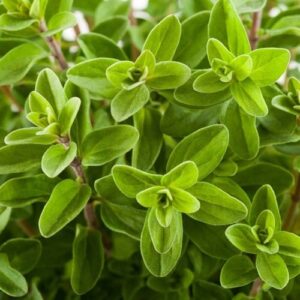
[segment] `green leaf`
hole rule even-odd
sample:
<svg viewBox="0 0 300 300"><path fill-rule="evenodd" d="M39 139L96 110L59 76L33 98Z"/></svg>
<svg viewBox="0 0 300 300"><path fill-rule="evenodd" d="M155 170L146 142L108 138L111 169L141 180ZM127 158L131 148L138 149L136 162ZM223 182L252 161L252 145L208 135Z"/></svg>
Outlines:
<svg viewBox="0 0 300 300"><path fill-rule="evenodd" d="M48 2L48 0L33 0L32 5L31 3L30 11L29 13L30 17L39 19L43 19L45 14L45 12Z"/></svg>
<svg viewBox="0 0 300 300"><path fill-rule="evenodd" d="M258 253L256 260L256 267L259 275L262 280L272 287L278 289L282 289L288 284L289 278L289 273L286 265L283 259L277 254L272 255L264 253Z"/></svg>
<svg viewBox="0 0 300 300"><path fill-rule="evenodd" d="M212 93L216 93L222 91L223 91L229 87L231 83L227 82L222 82L219 77L214 71L210 70L205 73L198 76L194 82L193 85L194 90L200 93L208 93L208 94Z"/></svg>
<svg viewBox="0 0 300 300"><path fill-rule="evenodd" d="M180 257L181 253L183 233L181 220L182 219L178 218L178 228L175 239L171 248L167 253L161 254L155 251L150 235L148 223L149 213L148 214L144 226L142 233L141 240L141 252L143 260L146 266L150 273L157 277L164 277L168 275L175 267Z"/></svg>
<svg viewBox="0 0 300 300"><path fill-rule="evenodd" d="M64 90L60 81L56 74L50 69L46 68L41 71L38 76L35 89L39 93L49 102L54 109L56 113L57 113L61 112L67 100L65 95Z"/></svg>
<svg viewBox="0 0 300 300"><path fill-rule="evenodd" d="M181 34L181 25L177 17L173 15L169 15L163 19L160 23L155 26L149 34L143 46L143 50L150 50L155 56L157 61L167 61L172 59L175 53L180 40Z"/></svg>
<svg viewBox="0 0 300 300"><path fill-rule="evenodd" d="M285 95L277 95L279 96L275 96L272 101L272 105L278 109L284 112L295 115L297 116L299 113L295 108L295 104L293 100L289 97Z"/></svg>
<svg viewBox="0 0 300 300"><path fill-rule="evenodd" d="M70 12L64 11L63 12L59 12L51 17L51 18L48 22L47 26L48 30L43 34L46 36L51 36L63 31L64 30L68 28L73 27L77 24L77 20L74 14Z"/></svg>
<svg viewBox="0 0 300 300"><path fill-rule="evenodd" d="M220 282L223 288L235 288L239 287L244 286L254 281L258 277L257 272L255 267L253 263L249 257L244 255L235 255L227 260L223 266L221 271L220 278Z"/></svg>
<svg viewBox="0 0 300 300"><path fill-rule="evenodd" d="M199 71L194 72L188 81L183 85L176 89L174 95L176 102L192 108L203 108L215 105L231 98L231 94L229 89L224 90L216 93L209 93L207 94L198 92L193 89L193 84L197 77L205 73L206 72L202 70L197 70ZM181 106L180 110L182 111L183 109ZM202 119L201 117L196 119Z"/></svg>
<svg viewBox="0 0 300 300"><path fill-rule="evenodd" d="M48 145L52 144L57 141L57 136L48 134L38 134L41 132L41 128L31 127L33 128L23 128L15 130L8 134L5 138L5 143L9 145L28 144L35 144Z"/></svg>
<svg viewBox="0 0 300 300"><path fill-rule="evenodd" d="M128 20L129 19L124 16L114 16L116 17L111 17L97 24L95 28L94 27L93 32L106 36L111 39L117 42L122 39L122 38L128 29Z"/></svg>
<svg viewBox="0 0 300 300"><path fill-rule="evenodd" d="M33 175L35 176L18 177L9 179L3 183L0 187L1 198L0 199L0 205L7 207L22 207L38 201L44 201L48 197L49 197L58 180L50 179L43 175Z"/></svg>
<svg viewBox="0 0 300 300"><path fill-rule="evenodd" d="M259 162L239 169L239 172L232 178L243 187L246 187L256 189L262 185L267 184L271 185L275 192L276 193L281 193L285 190L290 188L293 184L294 179L292 174L288 171L282 167L271 163L265 162Z"/></svg>
<svg viewBox="0 0 300 300"><path fill-rule="evenodd" d="M209 37L216 38L226 46L235 55L239 55L249 53L251 49L247 34L243 24L230 0L219 0L214 6L211 13L209 24Z"/></svg>
<svg viewBox="0 0 300 300"><path fill-rule="evenodd" d="M183 21L182 26L182 32L180 41L175 54L175 60L184 63L192 68L196 67L204 58L206 55L205 47L208 39L208 27L209 13L205 11L206 12L200 12L190 17Z"/></svg>
<svg viewBox="0 0 300 300"><path fill-rule="evenodd" d="M261 212L265 210L269 210L272 212L275 219L275 226L276 230L280 230L281 226L281 218L275 193L274 192L271 185L264 185L258 189L254 196L252 203L251 209L249 213L249 224L254 225L258 216Z"/></svg>
<svg viewBox="0 0 300 300"><path fill-rule="evenodd" d="M134 114L140 110L148 101L150 97L150 93L147 87L143 84L133 89L129 90L122 89L114 98L111 103L111 113L113 117L117 122L121 122L127 119Z"/></svg>
<svg viewBox="0 0 300 300"><path fill-rule="evenodd" d="M45 50L38 46L32 43L26 43L21 45L14 48L0 58L0 85L6 85L13 84L19 81L24 78L29 71L40 59L44 58L49 55Z"/></svg>
<svg viewBox="0 0 300 300"><path fill-rule="evenodd" d="M83 142L82 149L82 164L85 166L97 166L102 165L110 161L123 155L134 147L139 137L138 132L134 127L127 125L117 125L93 131L87 135Z"/></svg>
<svg viewBox="0 0 300 300"><path fill-rule="evenodd" d="M3 31L14 32L23 30L28 28L33 25L37 25L37 20L25 17L26 16L19 15L18 13L14 13L12 14L2 14L0 17L0 30Z"/></svg>
<svg viewBox="0 0 300 300"><path fill-rule="evenodd" d="M198 177L198 169L195 163L191 161L187 161L180 164L174 168L162 177L161 182L162 185L167 186L180 188L184 189L192 187L193 185L197 183Z"/></svg>
<svg viewBox="0 0 300 300"><path fill-rule="evenodd" d="M135 128L139 131L139 139L137 143L133 149L132 156L132 166L145 171L149 170L153 165L157 159L162 147L163 141L163 137L162 133L160 129L160 124L161 116L160 112L154 109L150 108L142 109L134 115L134 124Z"/></svg>
<svg viewBox="0 0 300 300"><path fill-rule="evenodd" d="M265 116L268 112L268 108L266 104L260 89L251 79L248 78L241 82L234 82L230 87L232 95L235 100L244 111L252 116L261 117Z"/></svg>
<svg viewBox="0 0 300 300"><path fill-rule="evenodd" d="M79 36L78 42L81 48L85 55L88 59L99 58L97 57L105 58L126 59L126 56L123 50L117 46L115 42L109 38L101 34L95 33L86 33L88 34L83 34Z"/></svg>
<svg viewBox="0 0 300 300"><path fill-rule="evenodd" d="M88 201L91 195L91 188L87 185L83 185L70 179L65 179L56 185L48 201L44 207L39 220L39 228L42 236L48 238L54 235L75 218L82 210ZM65 201L60 201L63 199Z"/></svg>
<svg viewBox="0 0 300 300"><path fill-rule="evenodd" d="M106 69L117 61L116 59L108 58L98 58L95 59L84 61L70 68L67 72L68 79L73 83L78 86L82 88L86 88L94 96L101 99L112 98L118 91L106 78Z"/></svg>
<svg viewBox="0 0 300 300"><path fill-rule="evenodd" d="M112 170L113 178L117 186L122 193L126 196L130 198L135 198L138 193L153 186L160 185L161 175L150 174L129 166L115 165Z"/></svg>
<svg viewBox="0 0 300 300"><path fill-rule="evenodd" d="M249 77L249 76L252 72L253 64L251 56L244 54L246 55L241 55L237 57L231 62L230 66L233 68L235 76L238 81L242 81Z"/></svg>
<svg viewBox="0 0 300 300"><path fill-rule="evenodd" d="M171 191L171 193L173 197L173 201L172 204L174 208L180 212L188 214L190 213L194 213L199 210L200 206L200 204L199 200L190 193L184 190L177 188L173 188L172 186Z"/></svg>
<svg viewBox="0 0 300 300"><path fill-rule="evenodd" d="M73 243L73 255L71 277L71 284L72 288L76 294L81 295L86 293L94 287L99 279L101 275L103 269L104 263L104 251L102 243L102 239L100 231L93 229L84 227L80 225L77 225L75 239Z"/></svg>
<svg viewBox="0 0 300 300"><path fill-rule="evenodd" d="M180 213L173 213L173 216L170 225L166 227L161 226L157 219L155 211L157 209L151 208L147 220L148 224L148 228L152 243L155 251L161 254L167 253L172 247L175 241L178 229L180 232L180 226L182 226L182 222Z"/></svg>
<svg viewBox="0 0 300 300"><path fill-rule="evenodd" d="M58 121L60 126L61 132L60 130L61 135L68 135L75 120L79 110L81 104L81 100L76 97L72 97L74 98L69 99L64 106L59 116L59 117Z"/></svg>
<svg viewBox="0 0 300 300"><path fill-rule="evenodd" d="M300 258L300 237L297 235L293 233L285 231L280 231L275 233L274 238L278 243L279 245L279 254L283 254L284 255L293 257Z"/></svg>
<svg viewBox="0 0 300 300"><path fill-rule="evenodd" d="M219 59L222 61L229 63L233 62L232 61L235 57L220 41L214 38L210 38L208 41L207 46L207 54L210 65L212 66L214 58L215 59Z"/></svg>
<svg viewBox="0 0 300 300"><path fill-rule="evenodd" d="M20 238L14 238L8 240L0 246L0 252L6 254L10 263L11 267L23 274L29 273L35 267L39 260L41 255L42 250L42 246L40 241L36 239Z"/></svg>
<svg viewBox="0 0 300 300"><path fill-rule="evenodd" d="M204 253L210 257L221 259L227 259L233 255L238 253L237 249L229 242L224 233L226 227L222 226L213 226L202 223L194 220L188 217L184 218L184 231L187 235L190 240Z"/></svg>
<svg viewBox="0 0 300 300"><path fill-rule="evenodd" d="M255 158L258 153L259 149L259 137L256 125L256 117L249 115L240 108L235 101L230 101L227 106L224 115L221 119L223 124L228 128L229 132L229 145L232 151L236 154L243 159L251 159Z"/></svg>
<svg viewBox="0 0 300 300"><path fill-rule="evenodd" d="M163 61L165 62L160 62L155 65L154 73L148 77L146 83L150 88L155 89L174 89L184 84L189 78L191 74L191 70L185 65L181 63L177 62L167 62Z"/></svg>
<svg viewBox="0 0 300 300"><path fill-rule="evenodd" d="M116 62L107 68L106 72L106 76L109 81L115 86L119 88L123 88L123 83L128 77L128 71L129 69L134 67L134 63L130 61L118 61Z"/></svg>
<svg viewBox="0 0 300 300"><path fill-rule="evenodd" d="M12 297L20 297L25 295L28 291L28 286L24 277L16 270L10 266L7 256L4 254L0 253L0 290Z"/></svg>
<svg viewBox="0 0 300 300"><path fill-rule="evenodd" d="M142 70L146 68L148 73L146 74L152 74L155 68L155 66L156 62L155 57L152 52L148 50L144 50L138 57L135 62L134 65L135 67L140 69Z"/></svg>
<svg viewBox="0 0 300 300"><path fill-rule="evenodd" d="M41 166L40 165L41 159L43 155L47 148L46 146L42 145L8 145L0 148L0 174L21 173L37 169Z"/></svg>
<svg viewBox="0 0 300 300"><path fill-rule="evenodd" d="M273 83L280 78L280 77L286 70L290 60L290 53L287 49L271 48L265 48L263 49L259 49L252 51L249 55L251 56L253 63L253 68L250 77L256 84L261 87L269 85Z"/></svg>
<svg viewBox="0 0 300 300"><path fill-rule="evenodd" d="M191 194L195 196L200 202L201 206L200 210L190 215L193 218L197 220L208 224L215 225L225 225L234 223L239 221L243 219L247 216L247 207L240 201L237 198L233 197L216 186L206 182L199 182L188 190Z"/></svg>
<svg viewBox="0 0 300 300"><path fill-rule="evenodd" d="M43 171L47 176L51 178L55 178L69 166L75 158L77 153L77 145L73 142L71 142L69 146L61 145L63 144L58 144L54 145L47 149L42 158L41 166Z"/></svg>
<svg viewBox="0 0 300 300"><path fill-rule="evenodd" d="M259 252L256 247L256 243L258 242L253 234L250 226L245 224L235 224L228 227L225 232L226 236L231 243L237 248L242 251L247 253L256 254Z"/></svg>
<svg viewBox="0 0 300 300"><path fill-rule="evenodd" d="M214 299L223 300L232 300L232 293L228 290L225 289L218 285L218 284L203 280L196 280L194 286L193 293L195 297L195 299L199 299L203 298L207 300L216 300Z"/></svg>
<svg viewBox="0 0 300 300"><path fill-rule="evenodd" d="M101 218L106 226L113 231L125 234L134 239L139 240L141 235L143 225L145 220L146 214L144 210L140 209L127 205L120 205L113 203L109 201L104 201L101 206Z"/></svg>
<svg viewBox="0 0 300 300"><path fill-rule="evenodd" d="M229 138L227 129L222 125L213 125L198 130L187 136L183 140L179 142L170 155L167 165L167 170L170 170L179 164L184 161L190 160L195 162L198 167L199 174L198 181L204 178L208 175L218 166L222 159L228 146L228 142Z"/></svg>

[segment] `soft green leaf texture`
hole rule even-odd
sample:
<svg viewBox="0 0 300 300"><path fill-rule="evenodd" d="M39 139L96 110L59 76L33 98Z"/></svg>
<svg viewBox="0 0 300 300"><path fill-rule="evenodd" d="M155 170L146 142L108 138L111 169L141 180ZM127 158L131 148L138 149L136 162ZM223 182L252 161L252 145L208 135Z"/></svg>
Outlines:
<svg viewBox="0 0 300 300"><path fill-rule="evenodd" d="M190 160L195 162L198 168L199 176L198 178L199 180L204 178L212 172L218 165L221 161L224 155L227 148L229 139L227 130L225 126L219 125L214 125L198 130L186 137L180 142L177 145L173 150L170 156L168 162L167 167L168 171L183 161Z"/></svg>
<svg viewBox="0 0 300 300"><path fill-rule="evenodd" d="M101 238L101 233L97 230L84 227L80 225L77 225L75 241L73 243L73 259L72 263L71 284L73 289L77 294L81 295L86 293L94 287L98 280L101 274L103 268L104 262L104 251Z"/></svg>
<svg viewBox="0 0 300 300"><path fill-rule="evenodd" d="M77 24L77 20L75 16L75 15L70 12L64 11L65 12L60 12L56 14L49 20L48 25L48 31L44 34L47 35L53 35L62 31L70 27L72 27L76 25Z"/></svg>
<svg viewBox="0 0 300 300"><path fill-rule="evenodd" d="M50 237L54 235L76 217L82 210L88 201L91 195L91 190L89 186L81 184L70 179L65 179L58 184L54 189L41 214L39 221L39 227L41 234L45 237ZM65 201L60 201L63 199Z"/></svg>
<svg viewBox="0 0 300 300"><path fill-rule="evenodd" d="M175 53L180 40L181 32L181 26L178 19L174 15L170 15L164 19L157 25L154 27L148 36L143 47L143 50L150 50L155 56L157 61L162 61L171 60Z"/></svg>
<svg viewBox="0 0 300 300"><path fill-rule="evenodd" d="M25 295L28 291L28 287L25 278L18 271L11 267L8 259L6 255L1 253L0 256L0 263L1 261L0 268L0 290L13 297L20 297Z"/></svg>
<svg viewBox="0 0 300 300"><path fill-rule="evenodd" d="M127 152L133 148L137 141L139 136L138 131L134 127L126 125L120 125L116 126L108 127L102 129L96 130L87 135L83 142L82 149L83 154L83 158L82 163L86 166L97 166L102 165L118 157L123 155ZM112 139L115 143L111 144Z"/></svg>

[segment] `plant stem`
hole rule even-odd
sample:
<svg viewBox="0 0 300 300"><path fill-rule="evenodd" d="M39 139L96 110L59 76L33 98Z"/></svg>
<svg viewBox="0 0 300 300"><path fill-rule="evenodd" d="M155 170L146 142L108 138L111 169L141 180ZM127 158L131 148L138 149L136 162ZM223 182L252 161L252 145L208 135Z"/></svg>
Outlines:
<svg viewBox="0 0 300 300"><path fill-rule="evenodd" d="M34 237L39 235L37 231L26 221L28 220L23 219L21 220L17 220L16 222L17 226L21 229L23 233L27 235L29 237Z"/></svg>
<svg viewBox="0 0 300 300"><path fill-rule="evenodd" d="M252 297L256 297L256 296L260 290L262 286L263 283L261 279L260 278L256 278L252 285L251 289L249 293L249 296Z"/></svg>
<svg viewBox="0 0 300 300"><path fill-rule="evenodd" d="M19 113L24 111L23 107L21 106L13 94L10 87L8 86L1 86L0 89L9 102L12 106L15 111L19 112Z"/></svg>
<svg viewBox="0 0 300 300"><path fill-rule="evenodd" d="M249 37L250 43L252 50L256 49L259 38L258 33L259 30L261 25L262 13L261 11L257 11L259 12L254 12L252 16L252 26L249 33Z"/></svg>
<svg viewBox="0 0 300 300"><path fill-rule="evenodd" d="M64 70L68 69L68 64L65 58L60 45L53 37L54 36L45 36L47 37L43 37L45 41L50 49L52 54L53 55L60 66L62 70ZM42 20L40 23L40 32L43 33L47 32L48 29L47 28L45 21Z"/></svg>
<svg viewBox="0 0 300 300"><path fill-rule="evenodd" d="M136 18L135 18L133 9L131 6L128 16L129 22L132 27L136 27L138 24ZM139 48L138 50L137 48L133 42L131 44L131 57L134 62L140 54Z"/></svg>

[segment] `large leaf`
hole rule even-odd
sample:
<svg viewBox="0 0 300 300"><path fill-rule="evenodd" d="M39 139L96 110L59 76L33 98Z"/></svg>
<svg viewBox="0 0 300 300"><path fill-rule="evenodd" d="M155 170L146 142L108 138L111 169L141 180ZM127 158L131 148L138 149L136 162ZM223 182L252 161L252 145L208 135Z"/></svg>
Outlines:
<svg viewBox="0 0 300 300"><path fill-rule="evenodd" d="M40 168L40 163L44 152L46 151L47 147L43 145L8 145L0 148L0 174L19 173L30 171L36 169Z"/></svg>
<svg viewBox="0 0 300 300"><path fill-rule="evenodd" d="M73 243L73 256L71 276L71 283L72 287L76 294L82 295L86 293L94 287L99 279L104 265L104 251L102 243L101 234L99 230L84 227L80 225L77 225L75 239Z"/></svg>
<svg viewBox="0 0 300 300"><path fill-rule="evenodd" d="M97 166L102 165L110 161L123 155L135 146L139 136L138 131L134 127L127 125L118 125L96 130L87 135L83 142L82 149L82 161L83 165L88 166Z"/></svg>
<svg viewBox="0 0 300 300"><path fill-rule="evenodd" d="M32 176L24 177L19 177L10 179L3 183L0 187L0 205L8 207L19 207L26 206L34 202L42 201L49 197L53 189L59 180L55 179L50 179L44 175L36 175Z"/></svg>
<svg viewBox="0 0 300 300"><path fill-rule="evenodd" d="M58 232L78 215L82 210L88 201L91 195L91 188L87 185L82 185L79 183L70 179L65 179L58 184L54 189L48 201L44 207L39 220L39 228L42 235L47 238L52 236ZM60 201L63 199L65 201Z"/></svg>
<svg viewBox="0 0 300 300"><path fill-rule="evenodd" d="M167 166L168 171L173 168L177 165L184 161L190 160L195 162L198 167L199 175L199 180L203 179L208 175L218 166L222 159L227 149L228 143L229 138L227 129L222 125L212 125L198 130L186 137L181 141L179 142L170 155Z"/></svg>
<svg viewBox="0 0 300 300"><path fill-rule="evenodd" d="M189 192L199 199L201 205L201 209L190 216L204 223L215 225L225 225L234 223L243 219L247 216L247 208L242 202L223 191L219 188L209 183L205 182L200 182L195 185L189 189Z"/></svg>
<svg viewBox="0 0 300 300"><path fill-rule="evenodd" d="M170 15L163 19L160 23L155 26L149 34L143 46L143 50L150 50L155 56L157 61L163 61L172 60L180 40L181 32L181 25L178 19L174 15Z"/></svg>
<svg viewBox="0 0 300 300"><path fill-rule="evenodd" d="M192 68L196 67L203 59L206 55L206 45L208 38L208 21L210 16L209 12L200 12L187 19L182 23L182 33L180 41L177 49L175 55L175 60L186 64Z"/></svg>
<svg viewBox="0 0 300 300"><path fill-rule="evenodd" d="M236 8L239 13L246 13L258 11L262 10L262 9L265 5L267 1L265 0L232 0L232 1Z"/></svg>
<svg viewBox="0 0 300 300"><path fill-rule="evenodd" d="M239 17L237 12L230 0L219 0L214 6L211 13L209 25L209 37L215 38L222 42L233 54L238 55L249 53L251 49L247 34L243 24Z"/></svg>
<svg viewBox="0 0 300 300"><path fill-rule="evenodd" d="M179 259L181 254L182 242L183 235L182 224L179 224L175 239L172 246L169 251L163 254L156 252L152 242L149 230L148 223L148 216L145 221L144 227L142 232L141 241L141 252L143 260L146 266L150 273L157 277L164 277L168 275L175 267Z"/></svg>
<svg viewBox="0 0 300 300"><path fill-rule="evenodd" d="M19 81L24 78L24 77L36 62L41 59L47 56L47 52L40 47L32 43L26 43L21 45L14 48L5 55L0 59L0 85L7 85L15 83Z"/></svg>

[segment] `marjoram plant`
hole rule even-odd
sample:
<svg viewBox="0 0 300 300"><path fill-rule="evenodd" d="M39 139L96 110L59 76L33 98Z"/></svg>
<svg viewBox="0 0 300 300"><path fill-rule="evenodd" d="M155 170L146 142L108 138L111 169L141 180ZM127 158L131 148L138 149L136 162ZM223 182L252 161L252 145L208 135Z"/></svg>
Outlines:
<svg viewBox="0 0 300 300"><path fill-rule="evenodd" d="M145 6L141 1L117 0L0 0L0 300L20 297L25 300L232 300L298 300L300 296L300 69L300 4L298 0L149 0Z"/></svg>

